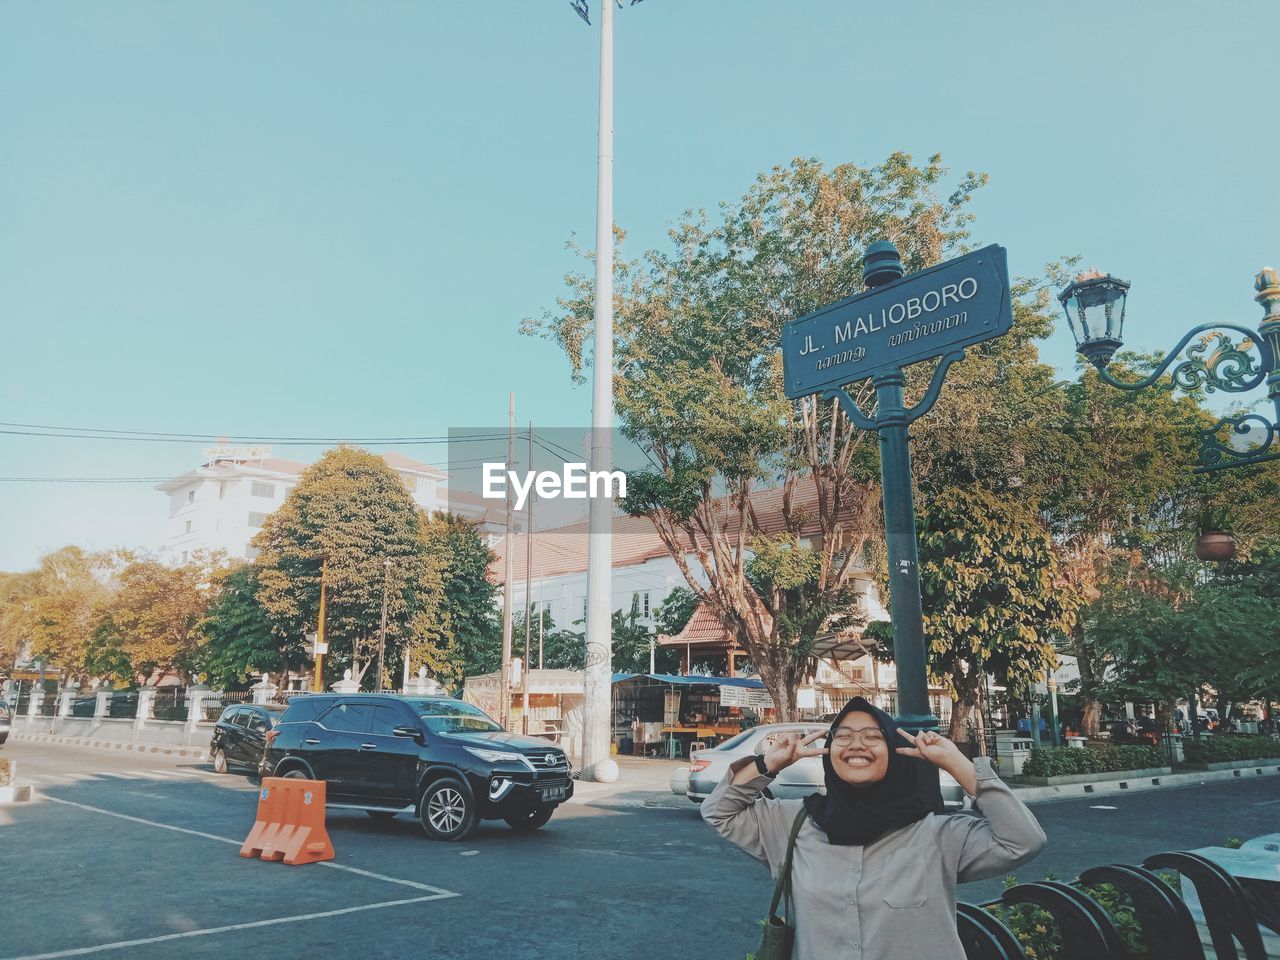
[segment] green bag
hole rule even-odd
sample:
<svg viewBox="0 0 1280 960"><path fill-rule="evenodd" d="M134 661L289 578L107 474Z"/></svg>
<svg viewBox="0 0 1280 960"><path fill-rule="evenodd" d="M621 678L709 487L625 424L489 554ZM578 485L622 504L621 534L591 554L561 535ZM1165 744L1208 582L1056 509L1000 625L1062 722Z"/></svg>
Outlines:
<svg viewBox="0 0 1280 960"><path fill-rule="evenodd" d="M794 917L792 890L791 869L797 835L807 815L807 809L802 807L795 820L791 831L784 865L776 884L767 920L763 921L764 931L760 947L754 956L754 960L790 960L792 952L795 930L789 921ZM779 903L785 903L785 917L778 917Z"/></svg>

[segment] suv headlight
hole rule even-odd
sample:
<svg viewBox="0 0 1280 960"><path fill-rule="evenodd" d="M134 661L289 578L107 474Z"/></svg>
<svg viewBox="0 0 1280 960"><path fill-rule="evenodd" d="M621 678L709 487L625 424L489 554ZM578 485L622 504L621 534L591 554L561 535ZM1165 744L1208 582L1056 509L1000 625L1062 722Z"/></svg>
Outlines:
<svg viewBox="0 0 1280 960"><path fill-rule="evenodd" d="M466 750L481 759L489 763L504 762L512 762L523 763L528 766L528 762L522 754L512 752L488 750L479 748L465 747Z"/></svg>

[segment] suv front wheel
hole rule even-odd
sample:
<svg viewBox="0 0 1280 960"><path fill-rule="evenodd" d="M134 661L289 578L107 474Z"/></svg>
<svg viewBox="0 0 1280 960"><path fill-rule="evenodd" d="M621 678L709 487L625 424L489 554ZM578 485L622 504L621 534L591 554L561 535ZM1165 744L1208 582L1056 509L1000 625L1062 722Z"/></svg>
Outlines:
<svg viewBox="0 0 1280 960"><path fill-rule="evenodd" d="M460 780L450 777L431 783L424 792L419 805L419 816L424 831L433 839L444 841L454 841L461 840L472 832L477 821L476 803L468 787Z"/></svg>

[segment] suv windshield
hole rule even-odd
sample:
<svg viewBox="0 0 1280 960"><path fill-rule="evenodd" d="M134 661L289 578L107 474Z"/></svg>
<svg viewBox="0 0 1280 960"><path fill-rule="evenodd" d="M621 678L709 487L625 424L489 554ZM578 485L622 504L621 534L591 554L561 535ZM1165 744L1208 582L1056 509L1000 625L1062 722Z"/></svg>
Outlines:
<svg viewBox="0 0 1280 960"><path fill-rule="evenodd" d="M425 722L429 731L435 733L481 732L495 732L502 731L502 727L478 708L461 701L429 700L410 701L410 705Z"/></svg>

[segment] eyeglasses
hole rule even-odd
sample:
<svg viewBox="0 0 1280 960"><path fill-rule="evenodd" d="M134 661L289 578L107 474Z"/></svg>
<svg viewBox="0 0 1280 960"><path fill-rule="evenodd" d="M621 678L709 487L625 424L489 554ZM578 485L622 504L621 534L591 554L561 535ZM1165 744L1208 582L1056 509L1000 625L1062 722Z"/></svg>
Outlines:
<svg viewBox="0 0 1280 960"><path fill-rule="evenodd" d="M874 747L882 744L886 741L883 732L878 728L862 728L855 730L850 730L846 728L841 728L831 734L831 741L835 746L843 748L858 743L863 746Z"/></svg>

